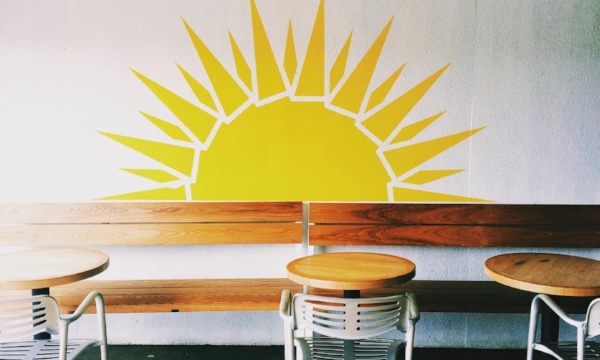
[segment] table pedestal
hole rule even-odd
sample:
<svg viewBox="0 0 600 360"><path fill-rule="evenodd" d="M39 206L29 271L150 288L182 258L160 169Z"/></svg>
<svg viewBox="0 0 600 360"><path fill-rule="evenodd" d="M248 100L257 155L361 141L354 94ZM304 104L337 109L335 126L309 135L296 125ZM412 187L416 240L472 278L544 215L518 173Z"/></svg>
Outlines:
<svg viewBox="0 0 600 360"><path fill-rule="evenodd" d="M343 298L360 298L360 290L343 290Z"/></svg>
<svg viewBox="0 0 600 360"><path fill-rule="evenodd" d="M41 288L37 289L32 289L31 294L32 292L32 296L41 295L49 295L49 288ZM45 332L34 335L34 340L47 340L51 339L51 335L46 332ZM34 316L33 319L35 320L39 318L41 316ZM34 310L35 314L36 310Z"/></svg>

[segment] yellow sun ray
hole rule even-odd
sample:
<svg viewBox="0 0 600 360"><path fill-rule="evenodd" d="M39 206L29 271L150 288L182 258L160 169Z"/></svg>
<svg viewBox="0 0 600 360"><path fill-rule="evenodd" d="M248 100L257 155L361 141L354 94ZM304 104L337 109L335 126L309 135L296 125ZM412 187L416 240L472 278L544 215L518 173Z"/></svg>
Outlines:
<svg viewBox="0 0 600 360"><path fill-rule="evenodd" d="M292 20L288 21L286 42L282 62L276 59L255 1L249 0L255 62L253 67L249 66L232 34L229 38L235 69L227 70L185 21L185 26L208 79L203 85L177 64L187 83L202 105L196 106L141 74L134 72L159 100L165 104L181 122L173 123L142 113L146 118L172 139L180 141L172 144L107 133L102 134L174 170L127 168L122 170L159 183L160 188L129 193L106 198L113 200L217 200L282 201L289 200L312 201L413 201L482 202L484 199L423 190L421 186L459 173L465 169L446 169L418 170L419 166L484 129L480 128L418 142L398 144L413 139L437 120L444 112L417 121L408 126L400 127L401 123L448 68L447 64L398 97L388 100L391 91L398 82L407 64L402 65L373 90L371 82L390 31L393 17L385 26L354 68L346 68L354 34L352 30L328 72L329 81L325 73L325 1L320 1L304 57L297 55ZM363 111L370 112L365 120Z"/></svg>
<svg viewBox="0 0 600 360"><path fill-rule="evenodd" d="M192 90L196 97L200 102L213 110L217 110L214 102L212 96L208 90L203 86L180 65L176 64Z"/></svg>
<svg viewBox="0 0 600 360"><path fill-rule="evenodd" d="M389 21L378 37L361 60L347 80L332 101L332 105L345 109L354 113L358 113L363 102L374 71L393 21L393 17Z"/></svg>
<svg viewBox="0 0 600 360"><path fill-rule="evenodd" d="M411 189L403 188L394 188L393 191L395 201L402 202L494 202L489 200L471 197L467 197L442 193Z"/></svg>
<svg viewBox="0 0 600 360"><path fill-rule="evenodd" d="M437 155L482 130L484 127L476 129L470 130L459 133L422 142L416 144L389 150L384 153L385 157L392 168L397 177L403 174Z"/></svg>
<svg viewBox="0 0 600 360"><path fill-rule="evenodd" d="M387 138L419 101L437 80L450 64L448 64L405 93L363 122L362 124L378 138L383 141Z"/></svg>
<svg viewBox="0 0 600 360"><path fill-rule="evenodd" d="M197 138L201 142L205 141L216 122L216 119L193 104L174 93L140 73L132 69L135 74L167 107Z"/></svg>
<svg viewBox="0 0 600 360"><path fill-rule="evenodd" d="M247 63L230 31L229 33L229 37L233 55L237 71L238 76L251 91L252 89L252 76L250 68Z"/></svg>
<svg viewBox="0 0 600 360"><path fill-rule="evenodd" d="M345 43L337 57L330 71L330 89L333 90L338 84L341 79L345 73L346 67L353 31L351 31Z"/></svg>
<svg viewBox="0 0 600 360"><path fill-rule="evenodd" d="M309 44L300 74L298 85L296 91L296 95L301 96L324 96L324 72L325 50L324 33L325 29L324 14L324 0L321 0L313 28Z"/></svg>
<svg viewBox="0 0 600 360"><path fill-rule="evenodd" d="M200 59L212 84L218 99L226 116L230 115L248 100L248 96L218 60L190 27L184 19L183 21L185 26Z"/></svg>
<svg viewBox="0 0 600 360"><path fill-rule="evenodd" d="M186 195L185 188L183 186L176 188L167 188L169 187L148 190L142 191L133 192L100 198L96 200L153 200L157 201L176 200L186 200Z"/></svg>
<svg viewBox="0 0 600 360"><path fill-rule="evenodd" d="M445 177L456 174L457 173L462 172L466 169L457 169L453 170L425 170L419 171L411 176L403 180L402 182L405 183L421 185L438 180Z"/></svg>
<svg viewBox="0 0 600 360"><path fill-rule="evenodd" d="M183 141L188 142L192 142L192 140L186 135L184 131L179 128L178 126L148 114L141 111L139 111L142 115L150 121L157 127L170 137L175 140Z"/></svg>
<svg viewBox="0 0 600 360"><path fill-rule="evenodd" d="M392 141L391 144L399 143L399 142L411 140L412 139L445 113L444 111L437 114L404 127L401 130Z"/></svg>
<svg viewBox="0 0 600 360"><path fill-rule="evenodd" d="M258 97L261 100L280 93L286 90L280 71L263 24L255 4L254 0L250 0L251 8L253 32L255 55Z"/></svg>
<svg viewBox="0 0 600 360"><path fill-rule="evenodd" d="M392 87L394 85L406 64L405 63L381 84L371 95L368 102L366 110L367 112L384 101Z"/></svg>
<svg viewBox="0 0 600 360"><path fill-rule="evenodd" d="M150 158L181 173L189 176L191 175L194 161L194 149L180 146L142 139L109 133L101 132L100 133Z"/></svg>
<svg viewBox="0 0 600 360"><path fill-rule="evenodd" d="M179 178L174 176L171 174L163 170L153 169L140 169L122 168L121 170L128 172L141 177L161 183L171 182L172 181L179 180Z"/></svg>
<svg viewBox="0 0 600 360"><path fill-rule="evenodd" d="M288 30L287 35L285 52L284 61L284 68L290 84L292 84L294 79L297 68L297 58L293 33L291 19L288 25Z"/></svg>

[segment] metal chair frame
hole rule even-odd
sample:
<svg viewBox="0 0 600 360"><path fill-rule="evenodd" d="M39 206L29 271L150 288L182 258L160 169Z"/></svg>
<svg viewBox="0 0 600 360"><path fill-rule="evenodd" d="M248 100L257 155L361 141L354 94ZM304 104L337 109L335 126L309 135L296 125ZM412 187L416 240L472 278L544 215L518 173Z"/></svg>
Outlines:
<svg viewBox="0 0 600 360"><path fill-rule="evenodd" d="M405 347L405 359L411 360L414 341L414 327L420 316L415 296L411 293L386 297L350 299L302 294L296 294L292 299L289 290L284 290L281 297L279 313L284 322L285 350L285 360L295 360L297 355L304 360L313 359L395 359L399 348ZM379 337L396 329L405 334L404 340L387 339Z"/></svg>
<svg viewBox="0 0 600 360"><path fill-rule="evenodd" d="M536 350L553 356L558 359L571 359L575 360L596 359L600 359L600 343L589 341L589 339L600 335L600 298L593 300L590 304L586 313L586 318L582 321L578 321L570 317L547 295L541 294L535 296L531 306L527 353L527 360L533 360L533 351ZM540 306L542 302L544 303L554 312L567 324L576 328L577 334L577 340L573 341L552 343L540 342L535 341Z"/></svg>
<svg viewBox="0 0 600 360"><path fill-rule="evenodd" d="M5 299L0 300L0 358L25 360L42 359L50 359L69 360L74 359L86 349L95 346L100 346L101 360L107 360L107 341L104 302L102 295L96 291L89 293L72 315L60 315L57 301L49 295L40 295L23 298ZM88 340L68 340L69 325L79 319L93 301L96 305L100 339ZM45 332L55 335L59 335L59 340L19 340L27 337L31 339L34 335Z"/></svg>

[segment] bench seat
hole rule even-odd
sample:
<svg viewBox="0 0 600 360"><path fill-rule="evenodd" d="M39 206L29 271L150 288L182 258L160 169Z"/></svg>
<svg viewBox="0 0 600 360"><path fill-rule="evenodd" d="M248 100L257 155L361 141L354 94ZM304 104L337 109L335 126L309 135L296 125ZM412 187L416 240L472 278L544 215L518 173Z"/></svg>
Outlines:
<svg viewBox="0 0 600 360"><path fill-rule="evenodd" d="M290 289L292 293L302 292L302 286L284 278L247 279L162 280L89 280L51 288L51 295L57 298L63 313L73 312L82 299L92 290L98 290L104 295L107 313L145 313L168 312L221 311L261 311L278 309L282 289ZM421 312L494 313L528 313L534 294L505 286L492 281L447 281L413 280L407 283L393 287L362 291L362 295L366 297L393 295L410 291L415 292ZM584 313L592 298L563 298L561 305L568 313ZM343 296L341 291L308 288L309 293L333 296ZM29 291L2 291L3 295L27 295ZM88 312L95 311L92 305Z"/></svg>

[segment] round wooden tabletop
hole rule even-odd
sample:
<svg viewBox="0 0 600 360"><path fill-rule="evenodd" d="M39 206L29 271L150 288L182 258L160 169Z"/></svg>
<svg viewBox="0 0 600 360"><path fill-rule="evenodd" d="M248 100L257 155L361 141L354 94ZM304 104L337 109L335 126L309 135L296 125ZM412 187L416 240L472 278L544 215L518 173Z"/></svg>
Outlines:
<svg viewBox="0 0 600 360"><path fill-rule="evenodd" d="M0 289L8 290L27 289L38 289L70 283L85 279L100 273L109 267L109 256L97 250L85 249L53 248L51 249L41 249L0 255Z"/></svg>
<svg viewBox="0 0 600 360"><path fill-rule="evenodd" d="M515 288L531 292L551 295L583 297L600 296L600 261L574 256L556 254L536 253L513 253L492 257L485 262L485 273L492 279L502 284Z"/></svg>
<svg viewBox="0 0 600 360"><path fill-rule="evenodd" d="M409 260L391 255L372 253L354 252L328 253L309 256L297 259L287 265L288 278L293 281L305 285L325 289L360 290L387 287L408 281L415 276L415 264Z"/></svg>

